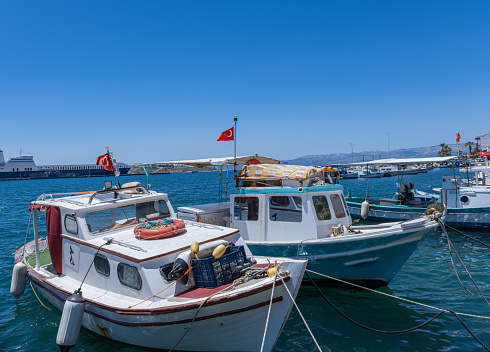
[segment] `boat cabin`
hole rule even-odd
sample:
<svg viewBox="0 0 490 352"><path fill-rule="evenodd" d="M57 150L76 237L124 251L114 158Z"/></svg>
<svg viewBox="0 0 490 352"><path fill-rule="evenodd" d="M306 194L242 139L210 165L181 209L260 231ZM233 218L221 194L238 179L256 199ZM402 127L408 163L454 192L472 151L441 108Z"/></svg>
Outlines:
<svg viewBox="0 0 490 352"><path fill-rule="evenodd" d="M297 239L299 235L307 239L318 239L330 236L337 226L350 226L352 222L345 202L342 185L336 184L326 184L322 168L289 165L262 164L258 165L244 165L238 177L238 187L230 192L230 202L182 207L178 208L180 218L198 221L216 223L221 219L222 224L238 229L245 241L286 241Z"/></svg>
<svg viewBox="0 0 490 352"><path fill-rule="evenodd" d="M190 261L190 244L197 239L199 243L215 244L213 248L224 241L243 246L243 241L236 230L210 226L203 228L201 224L186 223L184 233L160 241L146 240L135 235L135 227L151 222L176 220L176 215L166 194L149 191L140 185L116 189L111 188L95 192L84 192L58 198L54 195L43 195L30 205L34 220L34 243L28 246L27 261L41 273L54 285L61 284L73 292L84 280L84 288L90 292L88 296L101 294L107 291L135 298L148 297L170 285L174 280L170 274L179 255L184 255L184 261ZM38 240L37 212L46 213L47 240ZM180 280L162 296L170 296L189 289L193 284L192 280ZM184 273L180 271L177 279ZM93 269L89 268L93 260Z"/></svg>

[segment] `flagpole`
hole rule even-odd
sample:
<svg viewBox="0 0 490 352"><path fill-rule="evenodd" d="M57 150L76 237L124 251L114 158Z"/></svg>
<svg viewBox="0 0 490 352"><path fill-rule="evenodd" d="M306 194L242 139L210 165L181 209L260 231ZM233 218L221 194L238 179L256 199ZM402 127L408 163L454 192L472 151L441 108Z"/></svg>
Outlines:
<svg viewBox="0 0 490 352"><path fill-rule="evenodd" d="M112 166L113 164L114 174L115 176L118 184L118 188L121 188L121 185L118 178L120 174L119 168L118 168L116 160L112 152L111 154L108 146L105 147L107 152L111 160Z"/></svg>
<svg viewBox="0 0 490 352"><path fill-rule="evenodd" d="M236 181L237 176L236 171L236 164L237 166L236 159L236 133L237 119L237 115L235 115L234 118L234 173L235 183Z"/></svg>

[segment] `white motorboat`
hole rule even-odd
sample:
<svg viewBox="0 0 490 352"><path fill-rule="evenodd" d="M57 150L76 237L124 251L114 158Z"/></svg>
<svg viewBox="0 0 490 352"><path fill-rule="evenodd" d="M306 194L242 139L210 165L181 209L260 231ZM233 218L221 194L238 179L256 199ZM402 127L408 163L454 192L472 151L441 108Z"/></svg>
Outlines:
<svg viewBox="0 0 490 352"><path fill-rule="evenodd" d="M53 194L43 195L29 205L34 221L34 240L16 251L11 293L16 297L23 293L26 274L38 293L63 313L56 343L66 350L76 342L80 325L73 321L79 319L83 327L98 335L121 342L146 348L182 351L255 351L272 349L285 323L300 285L306 266L306 261L277 258L252 256L238 230L177 219L166 194L149 191L139 184L120 188L106 187L103 191L59 196ZM47 239L40 239L36 215L41 212L46 214ZM68 320L79 312L79 318Z"/></svg>
<svg viewBox="0 0 490 352"><path fill-rule="evenodd" d="M363 167L358 174L359 178L377 178L384 177L384 172L380 172L379 169L371 167Z"/></svg>
<svg viewBox="0 0 490 352"><path fill-rule="evenodd" d="M463 228L490 228L490 166L475 166L471 168L474 178L469 181L457 176L443 176L442 181L442 188L433 190L439 194L431 194L414 190L414 185L410 182L400 183L398 192L394 198L383 198L378 201L370 201L368 219L375 221L400 221L413 219L422 215L425 211L428 204L436 202L440 202L445 205L447 212L446 225ZM456 157L436 157L432 158L397 159L378 161L385 163L391 163L395 165L412 164L452 162L456 161ZM348 197L347 204L353 217L360 218L362 205L365 199L364 197Z"/></svg>

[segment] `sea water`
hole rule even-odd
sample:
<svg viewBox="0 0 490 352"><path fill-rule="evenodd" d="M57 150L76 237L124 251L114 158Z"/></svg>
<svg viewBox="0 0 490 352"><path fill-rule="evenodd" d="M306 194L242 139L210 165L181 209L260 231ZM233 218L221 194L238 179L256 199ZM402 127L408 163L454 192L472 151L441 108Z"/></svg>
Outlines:
<svg viewBox="0 0 490 352"><path fill-rule="evenodd" d="M61 315L56 309L48 310L39 303L29 285L23 295L16 301L9 293L14 251L24 243L29 219L28 204L42 194L94 190L101 189L105 180L116 181L113 177L4 181L0 182L0 345L0 351L57 351L56 335ZM391 335L368 331L349 322L326 303L312 286L302 286L297 299L298 305L312 332L323 351L478 351L483 350L455 317L447 313L420 329L408 333ZM428 305L474 315L490 317L490 307L477 292L459 264L456 267L463 283L473 294L466 292L458 282L451 263L447 241L442 232L438 230L423 241L388 286L378 289L378 291ZM343 312L358 322L380 330L402 330L418 325L436 314L434 310L367 291L350 288L321 287L323 293ZM218 173L210 172L157 175L150 176L151 189L167 193L175 209L180 206L218 201ZM490 296L490 249L450 231L450 237L472 276L484 294ZM273 351L315 351L317 348L297 311L294 307ZM136 352L142 349L101 338L82 330L78 342L72 351L99 352L113 351ZM413 181L417 189L430 192L433 187L440 187L443 174L453 175L452 169L440 169L424 174L405 176L402 181ZM397 177L369 179L369 198L392 196L396 191ZM485 344L490 345L490 320L480 318L461 316L462 320ZM366 197L367 179L341 181L355 195ZM475 231L463 230L468 234L484 242L490 243L490 235L487 230ZM121 182L137 181L147 185L146 176L123 176ZM39 223L42 237L46 235L42 219ZM27 239L32 240L32 226Z"/></svg>

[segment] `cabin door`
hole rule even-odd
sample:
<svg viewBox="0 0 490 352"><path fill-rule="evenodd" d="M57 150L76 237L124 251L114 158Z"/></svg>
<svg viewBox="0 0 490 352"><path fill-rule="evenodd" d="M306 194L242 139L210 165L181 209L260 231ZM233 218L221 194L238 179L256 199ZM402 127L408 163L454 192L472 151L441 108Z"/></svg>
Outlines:
<svg viewBox="0 0 490 352"><path fill-rule="evenodd" d="M264 220L265 208L265 196L261 194L248 194L244 195L238 194L236 195L232 195L231 200L231 204L232 210L231 227L238 229L245 240L256 241L263 241L267 240L265 232L265 224Z"/></svg>

